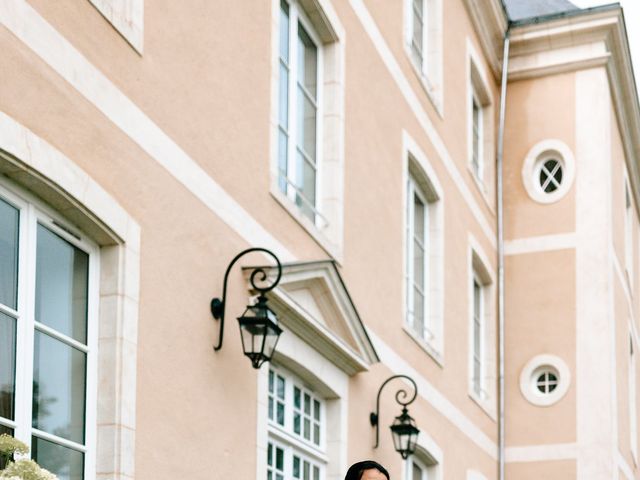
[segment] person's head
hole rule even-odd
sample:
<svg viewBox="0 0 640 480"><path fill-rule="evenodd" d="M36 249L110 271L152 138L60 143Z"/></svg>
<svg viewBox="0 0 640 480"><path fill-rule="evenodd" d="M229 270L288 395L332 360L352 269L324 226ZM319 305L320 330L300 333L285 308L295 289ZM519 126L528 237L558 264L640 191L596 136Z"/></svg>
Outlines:
<svg viewBox="0 0 640 480"><path fill-rule="evenodd" d="M390 480L390 476L387 470L377 462L370 460L354 463L348 470L345 477L345 480Z"/></svg>

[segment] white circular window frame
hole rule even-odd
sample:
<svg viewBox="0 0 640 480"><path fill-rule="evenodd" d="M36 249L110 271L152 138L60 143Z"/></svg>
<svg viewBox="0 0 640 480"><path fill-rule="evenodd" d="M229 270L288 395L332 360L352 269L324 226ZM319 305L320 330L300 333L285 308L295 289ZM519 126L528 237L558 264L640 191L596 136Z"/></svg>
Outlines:
<svg viewBox="0 0 640 480"><path fill-rule="evenodd" d="M555 139L547 139L536 144L528 153L525 159L522 170L522 179L525 189L530 197L536 202L544 204L548 204L556 202L566 195L573 183L575 175L575 162L573 154L567 145L562 141ZM548 193L544 192L539 183L539 172L542 165L549 159L555 159L559 161L562 167L562 180L560 186L555 191Z"/></svg>
<svg viewBox="0 0 640 480"><path fill-rule="evenodd" d="M529 402L537 406L545 407L553 405L563 398L567 392L571 383L571 376L569 368L563 360L555 355L543 354L533 358L526 364L521 373L520 378L520 388L523 395ZM552 370L557 377L558 383L556 387L552 392L545 394L540 391L537 387L537 377L546 369Z"/></svg>

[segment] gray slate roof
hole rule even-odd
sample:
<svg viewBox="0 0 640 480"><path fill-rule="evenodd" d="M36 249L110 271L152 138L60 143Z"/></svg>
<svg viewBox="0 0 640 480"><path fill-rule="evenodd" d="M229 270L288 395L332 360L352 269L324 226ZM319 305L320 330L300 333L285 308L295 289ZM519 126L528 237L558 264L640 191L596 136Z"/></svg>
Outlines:
<svg viewBox="0 0 640 480"><path fill-rule="evenodd" d="M580 9L568 0L504 0L510 20L515 21L535 17L578 10Z"/></svg>

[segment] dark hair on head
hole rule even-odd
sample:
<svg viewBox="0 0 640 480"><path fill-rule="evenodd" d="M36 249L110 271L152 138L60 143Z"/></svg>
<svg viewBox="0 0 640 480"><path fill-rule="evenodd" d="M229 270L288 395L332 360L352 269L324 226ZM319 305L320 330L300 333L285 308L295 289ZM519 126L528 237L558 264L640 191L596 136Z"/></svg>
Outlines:
<svg viewBox="0 0 640 480"><path fill-rule="evenodd" d="M348 470L345 477L345 480L361 480L362 475L365 470L374 469L379 471L386 476L387 480L390 480L390 476L387 470L383 466L376 462L372 460L365 460L353 464Z"/></svg>

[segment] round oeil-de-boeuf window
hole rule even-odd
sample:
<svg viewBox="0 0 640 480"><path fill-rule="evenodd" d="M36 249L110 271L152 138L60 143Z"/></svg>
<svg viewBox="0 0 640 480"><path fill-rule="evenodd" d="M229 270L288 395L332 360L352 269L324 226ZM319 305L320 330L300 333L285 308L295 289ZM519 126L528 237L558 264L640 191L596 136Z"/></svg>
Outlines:
<svg viewBox="0 0 640 480"><path fill-rule="evenodd" d="M523 164L522 173L522 181L529 196L538 203L548 204L560 200L570 189L574 179L575 164L572 152L564 143L558 140L543 140L535 145L528 153Z"/></svg>

